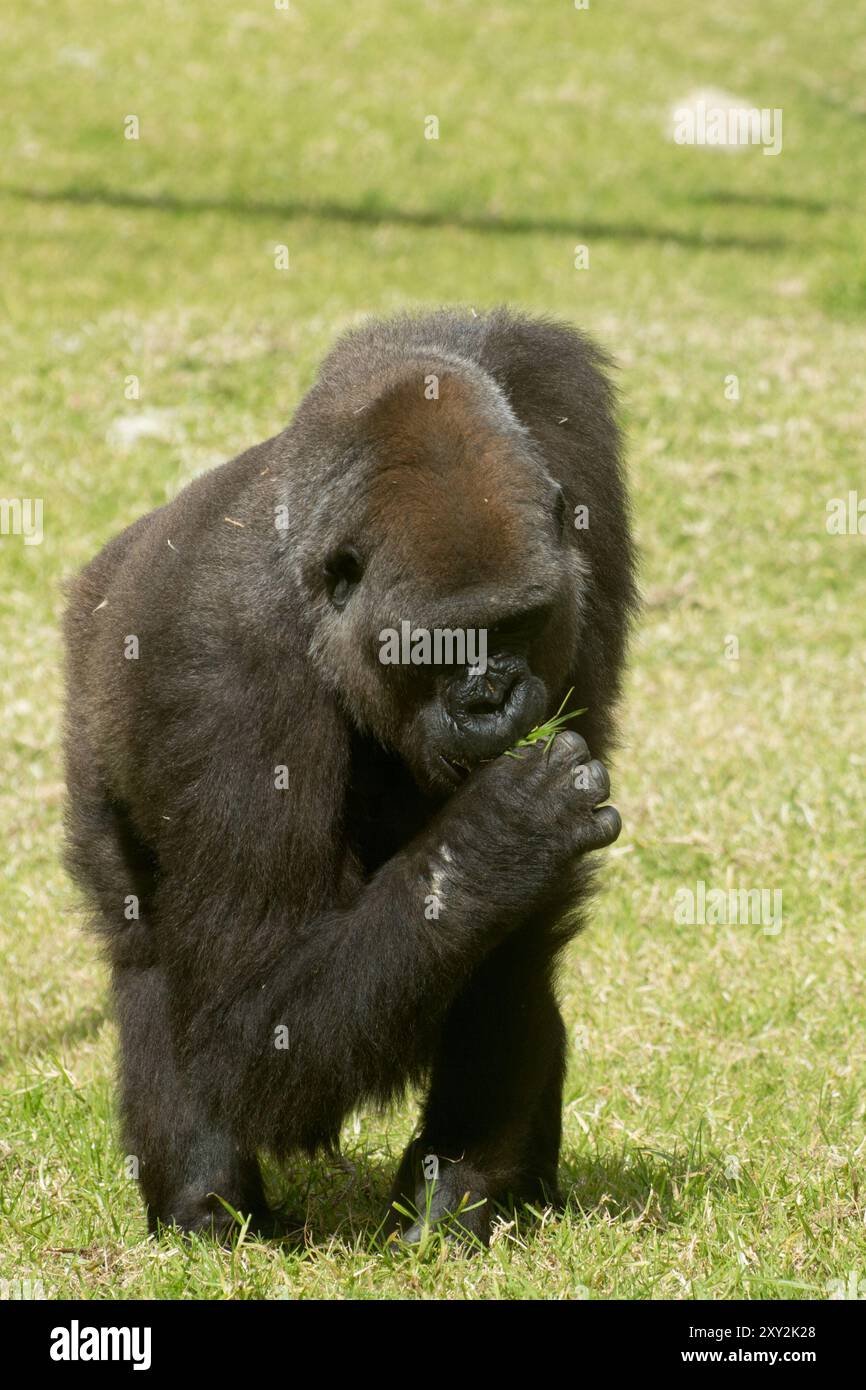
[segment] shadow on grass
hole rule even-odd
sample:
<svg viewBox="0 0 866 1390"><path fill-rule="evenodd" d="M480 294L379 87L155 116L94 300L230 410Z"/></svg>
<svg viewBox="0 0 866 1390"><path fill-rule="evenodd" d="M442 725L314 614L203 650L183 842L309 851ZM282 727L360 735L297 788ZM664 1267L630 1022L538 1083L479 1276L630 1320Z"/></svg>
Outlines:
<svg viewBox="0 0 866 1390"><path fill-rule="evenodd" d="M366 1248L378 1244L377 1235L388 1214L390 1190L400 1159L378 1161L361 1155L356 1158L319 1157L280 1164L266 1157L261 1158L267 1197L276 1221L284 1228L278 1233L281 1243L292 1249L312 1248L340 1240L351 1246L360 1243Z"/></svg>
<svg viewBox="0 0 866 1390"><path fill-rule="evenodd" d="M683 1223L704 1203L708 1194L722 1195L752 1187L748 1175L730 1176L724 1156L701 1151L700 1138L692 1148L670 1153L642 1148L627 1148L562 1162L562 1202L554 1209L557 1219L578 1222L608 1221L649 1222L665 1226ZM335 1241L369 1250L385 1248L382 1229L388 1210L391 1185L397 1163L360 1156L352 1162L320 1159L287 1169L266 1163L268 1194L284 1225L278 1237L288 1248L300 1250L326 1246ZM519 1205L512 1209L506 1205L495 1209L504 1219L514 1219L522 1237L529 1238L549 1223L540 1207Z"/></svg>
<svg viewBox="0 0 866 1390"><path fill-rule="evenodd" d="M721 206L749 207L764 210L806 212L816 214L821 214L834 210L838 206L824 200L793 195L746 192L738 192L731 190L710 190L693 194L689 201L698 204L711 204Z"/></svg>
<svg viewBox="0 0 866 1390"><path fill-rule="evenodd" d="M746 1173L734 1175L724 1156L701 1151L700 1141L690 1149L671 1153L643 1148L630 1148L564 1163L563 1186L565 1206L572 1212L591 1222L594 1215L603 1215L606 1219L633 1220L641 1218L667 1225L686 1221L695 1208L703 1204L708 1193L721 1195L752 1184Z"/></svg>
<svg viewBox="0 0 866 1390"><path fill-rule="evenodd" d="M603 222L576 216L551 219L393 207L372 197L355 205L331 201L276 201L222 197L182 197L172 194L150 194L99 187L76 187L54 190L42 190L8 186L0 189L4 195L42 204L61 203L185 215L217 212L240 218L266 218L280 221L305 218L342 222L351 225L379 226L387 224L424 229L450 228L482 233L525 235L539 233L574 237L674 244L695 249L742 249L752 251L779 251L789 243L780 236L746 236L660 227L624 222Z"/></svg>

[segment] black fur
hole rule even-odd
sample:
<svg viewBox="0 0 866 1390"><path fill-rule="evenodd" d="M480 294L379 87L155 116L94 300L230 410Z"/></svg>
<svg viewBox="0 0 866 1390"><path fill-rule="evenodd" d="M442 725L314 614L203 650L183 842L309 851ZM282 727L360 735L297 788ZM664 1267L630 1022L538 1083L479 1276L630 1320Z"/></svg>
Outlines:
<svg viewBox="0 0 866 1390"><path fill-rule="evenodd" d="M344 1117L364 1101L388 1102L418 1080L430 1087L419 1136L404 1158L394 1194L424 1202L423 1156L440 1156L432 1214L452 1210L466 1191L485 1203L464 1220L483 1239L492 1199L555 1196L565 1041L552 983L557 951L578 925L590 878L583 852L614 840L619 828L601 763L608 749L634 592L633 560L611 391L600 352L571 328L498 311L474 317L455 312L369 324L339 341L289 429L204 476L110 542L73 583L67 615L68 864L94 902L110 955L122 1047L122 1103L127 1151L138 1156L149 1221L224 1232L229 1221L216 1197L265 1218L257 1151L282 1155L336 1143ZM454 714L453 700L479 694L464 670L382 666L377 657L379 631L406 618L417 627L482 627L521 700L484 716ZM517 758L495 755L553 711L573 685L572 705L589 707L576 732ZM590 509L587 529L571 524L578 503ZM440 755L475 766L465 780ZM288 789L276 789L277 768L287 768Z"/></svg>

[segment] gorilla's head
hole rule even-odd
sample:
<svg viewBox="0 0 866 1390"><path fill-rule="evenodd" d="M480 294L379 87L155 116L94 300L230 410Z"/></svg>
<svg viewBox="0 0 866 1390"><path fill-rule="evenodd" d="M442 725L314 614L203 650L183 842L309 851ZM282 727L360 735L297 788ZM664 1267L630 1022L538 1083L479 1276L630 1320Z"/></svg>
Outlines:
<svg viewBox="0 0 866 1390"><path fill-rule="evenodd" d="M290 516L296 572L313 620L309 647L316 666L354 726L403 759L424 791L446 795L473 765L502 753L555 709L574 658L585 591L585 564L575 543L568 502L525 429L492 379L473 365L434 353L372 375L364 392L324 398L316 387L298 414L305 456L291 472Z"/></svg>

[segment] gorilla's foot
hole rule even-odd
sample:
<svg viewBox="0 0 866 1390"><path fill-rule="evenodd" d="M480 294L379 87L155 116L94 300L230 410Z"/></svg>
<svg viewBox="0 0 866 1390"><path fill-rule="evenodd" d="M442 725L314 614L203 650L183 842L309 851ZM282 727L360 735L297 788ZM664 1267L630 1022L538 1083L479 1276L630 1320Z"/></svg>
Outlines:
<svg viewBox="0 0 866 1390"><path fill-rule="evenodd" d="M462 1159L452 1160L425 1150L424 1145L416 1141L407 1149L394 1185L386 1228L387 1233L410 1245L420 1244L434 1229L456 1241L487 1247L490 1239L491 1203L488 1184L483 1174Z"/></svg>
<svg viewBox="0 0 866 1390"><path fill-rule="evenodd" d="M246 1225L248 1239L277 1239L295 1233L303 1222L283 1211L271 1209L266 1200L259 1181L247 1183L241 1190L222 1189L208 1192L201 1186L191 1184L175 1191L157 1205L147 1202L148 1231L151 1235L160 1236L172 1230L185 1236L200 1235L208 1237L227 1248L232 1245Z"/></svg>

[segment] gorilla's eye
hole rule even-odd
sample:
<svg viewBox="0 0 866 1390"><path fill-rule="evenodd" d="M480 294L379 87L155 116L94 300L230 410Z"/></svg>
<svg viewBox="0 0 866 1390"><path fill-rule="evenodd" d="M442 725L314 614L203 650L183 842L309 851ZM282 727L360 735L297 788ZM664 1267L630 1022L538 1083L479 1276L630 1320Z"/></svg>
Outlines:
<svg viewBox="0 0 866 1390"><path fill-rule="evenodd" d="M347 546L340 549L329 556L325 563L324 569L327 592L331 602L337 610L344 608L354 588L362 577L363 567L360 558L354 548Z"/></svg>

